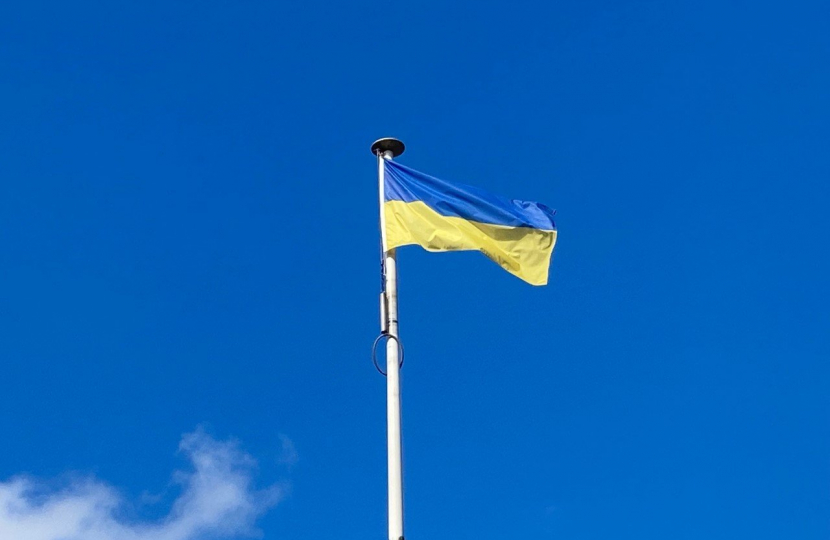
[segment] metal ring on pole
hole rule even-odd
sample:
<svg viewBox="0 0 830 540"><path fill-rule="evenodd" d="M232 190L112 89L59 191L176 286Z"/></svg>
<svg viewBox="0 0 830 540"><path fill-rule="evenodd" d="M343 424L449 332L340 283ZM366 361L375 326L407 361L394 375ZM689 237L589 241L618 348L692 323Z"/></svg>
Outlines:
<svg viewBox="0 0 830 540"><path fill-rule="evenodd" d="M372 347L372 357L373 363L378 372L384 376L388 374L381 369L377 360L377 346L383 338L392 339L396 342L399 350L399 369L402 368L404 360L404 349L400 340L395 336L387 332L382 332L375 340Z"/></svg>

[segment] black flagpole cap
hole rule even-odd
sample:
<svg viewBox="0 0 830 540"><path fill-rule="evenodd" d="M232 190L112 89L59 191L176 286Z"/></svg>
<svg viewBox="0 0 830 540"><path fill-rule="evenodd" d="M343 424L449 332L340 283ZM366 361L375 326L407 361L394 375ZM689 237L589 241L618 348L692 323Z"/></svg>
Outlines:
<svg viewBox="0 0 830 540"><path fill-rule="evenodd" d="M371 150L374 155L378 155L380 153L391 152L393 157L397 157L403 153L405 149L405 146L403 142L394 138L382 138L372 143Z"/></svg>

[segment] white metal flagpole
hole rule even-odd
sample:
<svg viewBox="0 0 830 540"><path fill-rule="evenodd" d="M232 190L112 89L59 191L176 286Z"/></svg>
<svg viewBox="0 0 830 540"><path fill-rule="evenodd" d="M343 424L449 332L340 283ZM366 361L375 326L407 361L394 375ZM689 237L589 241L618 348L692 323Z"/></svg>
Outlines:
<svg viewBox="0 0 830 540"><path fill-rule="evenodd" d="M384 205L384 162L400 155L405 150L402 141L391 138L377 140L372 146L372 153L378 156L378 174L381 229L384 270L384 294L381 307L382 319L382 332L388 333L386 346L387 410L388 482L388 540L403 540L403 526L402 454L401 449L401 417L399 355L397 293L397 277L396 254L394 249L386 250L386 239Z"/></svg>

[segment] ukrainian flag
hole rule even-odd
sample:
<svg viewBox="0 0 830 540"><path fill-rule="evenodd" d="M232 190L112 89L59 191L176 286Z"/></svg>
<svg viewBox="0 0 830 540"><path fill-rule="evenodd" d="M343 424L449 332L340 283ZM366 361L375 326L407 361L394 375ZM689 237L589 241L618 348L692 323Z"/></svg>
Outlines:
<svg viewBox="0 0 830 540"><path fill-rule="evenodd" d="M447 182L424 174L389 160L385 160L384 170L382 232L385 250L413 244L433 252L471 250L479 250L509 272L533 285L547 284L550 260L557 236L552 210L542 204L502 198L474 187Z"/></svg>

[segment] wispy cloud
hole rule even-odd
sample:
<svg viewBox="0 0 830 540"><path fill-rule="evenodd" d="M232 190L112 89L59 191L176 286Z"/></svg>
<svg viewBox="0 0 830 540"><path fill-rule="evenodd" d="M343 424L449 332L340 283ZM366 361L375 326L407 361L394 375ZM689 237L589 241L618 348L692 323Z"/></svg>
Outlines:
<svg viewBox="0 0 830 540"><path fill-rule="evenodd" d="M298 463L299 459L298 453L292 440L284 434L279 434L282 448L280 457L279 458L279 462L289 467L292 467Z"/></svg>
<svg viewBox="0 0 830 540"><path fill-rule="evenodd" d="M253 487L254 460L233 441L217 441L201 430L183 436L179 448L192 464L191 470L174 473L174 481L182 489L165 517L151 521L135 521L123 517L130 506L117 491L101 481L92 478L71 481L69 486L58 491L49 491L46 483L21 476L0 484L0 539L7 540L189 540L222 539L256 535L254 525L257 518L284 496L285 488L280 486L259 490Z"/></svg>

